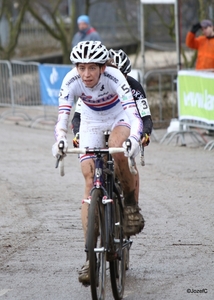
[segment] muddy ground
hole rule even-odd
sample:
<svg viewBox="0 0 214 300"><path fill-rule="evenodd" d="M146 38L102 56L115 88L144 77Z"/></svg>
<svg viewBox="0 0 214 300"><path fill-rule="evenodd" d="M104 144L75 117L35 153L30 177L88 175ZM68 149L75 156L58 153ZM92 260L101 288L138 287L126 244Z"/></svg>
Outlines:
<svg viewBox="0 0 214 300"><path fill-rule="evenodd" d="M55 161L51 153L51 147L54 141L52 128L30 128L9 122L0 123L1 144L0 149L0 256L0 300L81 300L90 299L90 289L81 286L78 280L78 271L85 259L83 236L80 219L80 211L83 181L77 157L71 156L66 159L65 176L61 177L55 168ZM127 272L124 300L159 300L214 299L214 188L213 184L214 170L214 150L207 151L190 140L184 148L172 142L168 145L157 143L154 138L145 152L146 165L142 168L138 158L138 166L141 178L140 203L146 222L143 232L133 238L133 245L131 251L130 268ZM113 299L109 283L108 285L106 299ZM161 138L163 131L156 131L156 135Z"/></svg>

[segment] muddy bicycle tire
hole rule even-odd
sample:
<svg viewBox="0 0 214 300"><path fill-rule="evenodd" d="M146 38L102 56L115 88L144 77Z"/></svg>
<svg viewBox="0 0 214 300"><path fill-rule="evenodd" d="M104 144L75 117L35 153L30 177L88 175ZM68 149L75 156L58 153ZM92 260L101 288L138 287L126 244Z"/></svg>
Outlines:
<svg viewBox="0 0 214 300"><path fill-rule="evenodd" d="M115 238L114 249L115 253L117 253L117 257L116 259L109 262L110 266L110 272L111 284L112 290L114 297L115 300L119 300L123 298L124 291L125 285L126 261L126 256L127 252L125 248L123 248L124 235L123 232L123 215L121 209L121 205L118 200L118 198L116 194L115 193L113 197L114 203L114 240Z"/></svg>
<svg viewBox="0 0 214 300"><path fill-rule="evenodd" d="M101 189L94 189L91 195L91 201L89 206L88 219L87 243L89 264L90 280L91 295L93 300L101 300L105 299L106 281L106 262L105 239L105 226L104 211L105 209L102 203L103 193ZM100 249L100 251L97 250Z"/></svg>

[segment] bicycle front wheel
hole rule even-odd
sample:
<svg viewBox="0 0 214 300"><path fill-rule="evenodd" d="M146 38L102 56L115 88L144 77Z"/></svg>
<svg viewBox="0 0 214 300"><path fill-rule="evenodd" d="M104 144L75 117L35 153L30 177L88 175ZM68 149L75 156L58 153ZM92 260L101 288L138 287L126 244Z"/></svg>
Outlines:
<svg viewBox="0 0 214 300"><path fill-rule="evenodd" d="M106 278L106 260L105 237L105 214L104 210L105 208L102 203L103 193L101 189L94 189L91 195L91 200L89 208L88 219L87 241L88 255L89 262L90 282L92 298L94 300L105 300Z"/></svg>
<svg viewBox="0 0 214 300"><path fill-rule="evenodd" d="M116 259L111 261L110 262L110 273L112 290L114 297L115 300L119 300L123 298L124 289L125 285L125 272L126 256L126 252L124 247L123 246L124 237L123 232L123 218L121 208L116 194L115 193L113 198L114 202L114 249L116 254Z"/></svg>

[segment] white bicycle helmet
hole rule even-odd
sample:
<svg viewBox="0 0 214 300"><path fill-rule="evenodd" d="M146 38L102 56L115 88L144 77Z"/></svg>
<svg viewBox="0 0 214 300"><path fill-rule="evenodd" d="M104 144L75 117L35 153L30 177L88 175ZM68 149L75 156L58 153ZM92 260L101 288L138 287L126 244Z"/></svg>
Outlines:
<svg viewBox="0 0 214 300"><path fill-rule="evenodd" d="M109 58L109 53L105 46L99 41L82 41L84 42L80 42L72 49L70 57L71 62L75 64L80 63L92 63L105 64L106 62Z"/></svg>
<svg viewBox="0 0 214 300"><path fill-rule="evenodd" d="M131 63L127 55L122 49L118 50L109 49L109 57L112 58L114 63L123 74L126 74L131 72Z"/></svg>

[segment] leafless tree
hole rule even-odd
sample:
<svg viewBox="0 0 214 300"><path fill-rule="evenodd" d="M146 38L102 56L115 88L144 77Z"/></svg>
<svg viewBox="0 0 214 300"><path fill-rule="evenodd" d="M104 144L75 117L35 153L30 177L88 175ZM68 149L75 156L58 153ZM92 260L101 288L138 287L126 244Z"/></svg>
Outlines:
<svg viewBox="0 0 214 300"><path fill-rule="evenodd" d="M63 56L63 63L69 63L69 54L70 50L71 38L74 32L74 24L73 20L76 20L76 12L75 7L76 9L75 2L76 0L71 2L71 6L69 10L71 14L69 17L70 21L69 24L66 23L64 18L60 12L60 8L61 0L50 0L48 1L38 0L36 1L31 1L28 6L28 10L32 15L46 30L55 40L60 42ZM45 14L48 18L43 17Z"/></svg>
<svg viewBox="0 0 214 300"><path fill-rule="evenodd" d="M4 25L7 30L3 32L3 30L1 30L0 41L0 58L3 59L9 60L13 55L18 42L18 38L21 30L21 27L25 13L27 9L28 4L31 0L18 0L14 1L10 0L2 0L0 3L0 23L2 27ZM4 40L3 37L3 33L4 35Z"/></svg>

